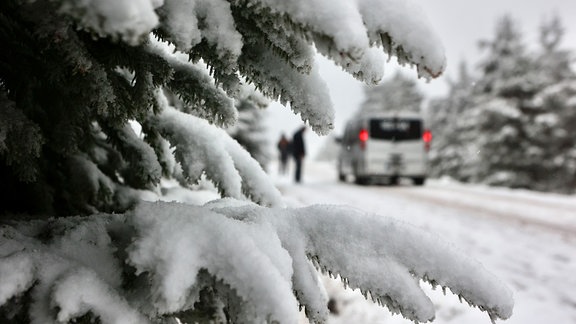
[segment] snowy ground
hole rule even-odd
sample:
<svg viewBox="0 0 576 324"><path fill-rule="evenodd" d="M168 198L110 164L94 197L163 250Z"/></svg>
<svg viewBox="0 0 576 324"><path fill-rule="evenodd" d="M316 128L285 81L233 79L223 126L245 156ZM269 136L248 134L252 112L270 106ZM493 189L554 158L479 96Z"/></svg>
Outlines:
<svg viewBox="0 0 576 324"><path fill-rule="evenodd" d="M407 182L397 187L381 186L359 186L349 183L337 183L334 164L307 161L304 171L304 183L299 185L292 184L291 176L272 175L290 207L322 203L349 205L385 216L397 218L424 228L444 238L469 255L483 263L486 268L496 274L515 292L514 316L504 323L531 324L563 324L576 323L576 197L476 186L468 186L446 181L430 181L425 187L415 187ZM358 292L344 291L337 281L327 280L329 294L337 300L341 314L331 318L331 323L412 323L396 315L392 315L386 310L366 302ZM437 317L434 323L490 323L488 316L478 310L460 303L457 297L425 287L437 307Z"/></svg>

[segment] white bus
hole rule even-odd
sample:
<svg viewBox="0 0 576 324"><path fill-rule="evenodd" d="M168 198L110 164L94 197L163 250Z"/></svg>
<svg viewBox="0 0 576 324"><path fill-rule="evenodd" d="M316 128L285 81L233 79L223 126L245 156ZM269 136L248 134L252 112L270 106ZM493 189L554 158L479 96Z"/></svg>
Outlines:
<svg viewBox="0 0 576 324"><path fill-rule="evenodd" d="M431 140L431 133L424 129L423 121L419 113L397 112L395 113L373 113L361 115L348 122L343 136L340 141L341 145L337 166L340 181L345 181L349 176L353 176L357 184L366 184L372 182L386 181L391 184L397 184L400 178L411 178L415 185L424 185L427 175L427 154Z"/></svg>

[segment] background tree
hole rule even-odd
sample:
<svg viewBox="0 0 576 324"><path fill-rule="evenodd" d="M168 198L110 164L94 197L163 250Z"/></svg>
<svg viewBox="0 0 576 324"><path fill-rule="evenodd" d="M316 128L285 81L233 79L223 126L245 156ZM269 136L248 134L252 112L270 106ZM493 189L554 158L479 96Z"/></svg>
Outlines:
<svg viewBox="0 0 576 324"><path fill-rule="evenodd" d="M573 158L574 154L571 148L575 143L563 136L572 133L571 128L562 122L573 118L574 111L570 103L574 76L569 52L559 48L563 30L558 19L554 18L542 25L540 32L540 49L536 52L528 52L522 42L520 34L511 18L503 17L497 24L495 39L481 43L483 48L487 49L487 55L480 64L480 72L473 86L466 88L467 79L461 76L462 81L450 85L451 89L447 98L438 100L432 105L433 119L436 127L432 158L432 164L435 175L447 174L460 180L540 190L571 192L574 188ZM461 89L462 82L466 87Z"/></svg>
<svg viewBox="0 0 576 324"><path fill-rule="evenodd" d="M361 80L374 83L381 77L383 60L371 46L380 47L403 63L413 64L421 76L430 78L440 74L444 66L443 53L423 16L393 1L342 1L206 0L190 1L170 0L32 1L9 0L0 2L0 39L5 49L0 54L0 166L3 225L0 229L0 322L5 323L103 322L120 323L231 322L238 323L297 322L299 305L313 323L327 320L326 299L319 286L317 271L336 273L348 284L370 292L372 299L417 322L434 318L434 306L421 290L417 278L444 286L497 319L511 316L512 301L510 291L480 266L425 232L400 223L340 206L314 206L298 209L285 208L279 193L256 162L222 128L236 122L235 100L240 100L244 81L254 84L263 95L289 105L314 131L323 134L332 129L333 115L325 87L317 73L312 46ZM159 199L163 179L172 178L190 187L204 177L213 182L222 198L200 205L143 201Z"/></svg>
<svg viewBox="0 0 576 324"><path fill-rule="evenodd" d="M391 79L387 80L376 86L369 86L365 87L365 99L359 110L360 114L379 111L384 112L395 112L402 111L421 112L423 96L417 87L417 84L415 80L406 76L398 71Z"/></svg>
<svg viewBox="0 0 576 324"><path fill-rule="evenodd" d="M465 62L460 62L459 74L453 79L449 79L448 84L449 91L446 97L432 99L427 110L427 115L434 138L431 147L429 155L430 171L433 176L440 176L445 175L462 180L467 180L466 175L464 159L466 154L475 154L474 150L471 144L474 143L473 138L466 138L462 135L467 134L474 135L467 131L473 126L474 120L466 119L462 118L466 110L471 106L473 82L473 78Z"/></svg>
<svg viewBox="0 0 576 324"><path fill-rule="evenodd" d="M537 165L522 158L530 145L523 126L527 124L527 105L541 86L538 77L535 63L528 53L522 40L521 34L515 22L508 16L504 16L497 23L495 36L493 40L481 42L481 47L487 50L485 59L481 61L480 66L481 75L477 80L473 94L475 97L472 105L464 117L476 121L476 126L468 129L476 134L470 137L476 144L477 153L469 161L473 180L499 185L507 185L513 187L527 187L530 182L528 172Z"/></svg>
<svg viewBox="0 0 576 324"><path fill-rule="evenodd" d="M576 107L575 103L576 93L576 72L573 67L574 57L573 53L560 47L564 31L562 24L557 16L553 16L550 20L544 21L539 30L539 49L535 54L535 56L543 86L535 96L530 105L532 113L530 121L526 126L526 132L534 144L534 149L530 152L533 159L541 162L532 174L533 179L532 188L540 190L572 193L576 188L576 133L573 124L576 120Z"/></svg>

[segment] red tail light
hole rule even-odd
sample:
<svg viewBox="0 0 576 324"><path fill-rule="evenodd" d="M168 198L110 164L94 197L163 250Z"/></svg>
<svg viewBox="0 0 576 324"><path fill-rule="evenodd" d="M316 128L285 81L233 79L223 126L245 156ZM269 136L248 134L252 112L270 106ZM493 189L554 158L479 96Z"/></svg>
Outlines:
<svg viewBox="0 0 576 324"><path fill-rule="evenodd" d="M425 130L422 136L424 142L426 143L430 143L432 140L432 134L430 130Z"/></svg>
<svg viewBox="0 0 576 324"><path fill-rule="evenodd" d="M432 139L432 132L429 130L425 130L422 136L422 138L425 144L425 148L427 152L430 148L431 143Z"/></svg>
<svg viewBox="0 0 576 324"><path fill-rule="evenodd" d="M368 140L369 134L368 136L368 131L365 129L361 129L359 134L359 138L361 142L365 142Z"/></svg>
<svg viewBox="0 0 576 324"><path fill-rule="evenodd" d="M368 140L369 136L368 131L365 129L361 129L359 133L360 147L362 150L365 149L366 145L366 141Z"/></svg>

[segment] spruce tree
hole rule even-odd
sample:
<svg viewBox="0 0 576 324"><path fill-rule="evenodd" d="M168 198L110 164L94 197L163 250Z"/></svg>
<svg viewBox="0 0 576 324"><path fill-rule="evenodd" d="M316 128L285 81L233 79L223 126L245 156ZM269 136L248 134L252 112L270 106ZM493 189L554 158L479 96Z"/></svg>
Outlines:
<svg viewBox="0 0 576 324"><path fill-rule="evenodd" d="M421 76L433 79L444 69L443 51L419 13L394 1L378 1L170 0L30 1L8 0L0 2L0 38L4 49L0 55L0 174L2 226L0 230L0 323L100 322L105 323L255 323L272 322L295 323L302 307L311 322L326 322L328 311L317 273L339 274L345 283L369 293L373 300L414 321L428 321L434 318L434 306L419 287L418 279L441 285L488 313L492 319L510 317L512 308L511 292L476 263L424 231L393 220L341 206L317 206L286 208L280 194L254 159L222 129L236 122L243 83L252 83L263 95L288 105L318 134L328 133L334 121L327 93L314 62L315 48L361 80L375 83L381 75L383 60L376 55L377 46L405 63L414 65ZM213 182L221 199L195 204L145 201L162 199L162 183L171 178L192 189L201 178Z"/></svg>
<svg viewBox="0 0 576 324"><path fill-rule="evenodd" d="M448 96L457 96L446 101L447 109L458 109L451 106L454 99L456 105L464 105L460 113L456 115L452 129L442 129L451 133L445 136L436 132L436 137L454 136L452 142L463 143L455 147L446 147L447 160L440 163L437 155L435 165L439 166L448 164L457 167L450 170L456 178L463 181L477 182L514 187L528 187L530 183L529 171L535 167L523 157L530 144L524 128L528 120L526 107L541 86L534 61L527 51L516 23L510 16L504 16L497 21L494 39L480 41L480 48L486 51L484 57L479 64L479 74L469 91L460 92L458 88L454 88ZM451 111L443 113L452 115ZM461 95L465 96L460 100Z"/></svg>
<svg viewBox="0 0 576 324"><path fill-rule="evenodd" d="M472 92L474 79L466 63L461 61L459 68L459 72L455 79L448 79L448 94L444 97L432 99L428 108L428 117L430 121L430 128L434 137L429 155L430 171L433 176L449 176L461 180L468 180L467 177L471 175L466 171L465 155L470 154L475 155L473 144L475 140L466 136L472 135L468 130L474 127L473 120L462 118L471 105L472 101Z"/></svg>
<svg viewBox="0 0 576 324"><path fill-rule="evenodd" d="M504 16L497 22L495 39L481 42L482 47L487 50L486 57L480 62L481 76L477 81L474 93L475 101L466 116L476 122L476 126L469 129L475 133L470 137L475 139L477 152L471 167L474 181L481 181L489 184L528 188L530 184L530 171L536 166L523 158L531 144L524 130L529 113L527 105L541 86L534 60L529 54L522 40L522 36L516 23L508 16Z"/></svg>
<svg viewBox="0 0 576 324"><path fill-rule="evenodd" d="M365 99L360 108L360 114L379 111L384 112L392 112L407 111L420 113L423 100L423 96L417 87L416 81L406 76L398 71L391 79L387 80L376 86L366 86L364 91L365 95Z"/></svg>
<svg viewBox="0 0 576 324"><path fill-rule="evenodd" d="M557 15L542 23L539 32L540 48L535 55L540 78L543 86L530 103L530 121L526 126L526 133L531 139L534 148L526 158L534 161L537 166L532 173L532 188L539 190L572 193L576 190L576 132L573 126L576 121L576 72L572 66L573 60L573 53L560 47L565 30Z"/></svg>
<svg viewBox="0 0 576 324"><path fill-rule="evenodd" d="M563 33L560 21L555 17L540 27L540 45L537 52L531 52L526 49L517 27L510 17L504 17L498 22L494 39L480 43L487 52L485 58L481 61L479 75L473 82L461 74L460 79L450 85L450 91L447 97L436 101L432 104L433 122L436 136L432 152L432 167L434 175L449 175L459 180L548 191L571 192L575 189L574 176L573 127L568 126L575 114L572 103L574 72L571 66L571 52L559 48Z"/></svg>

